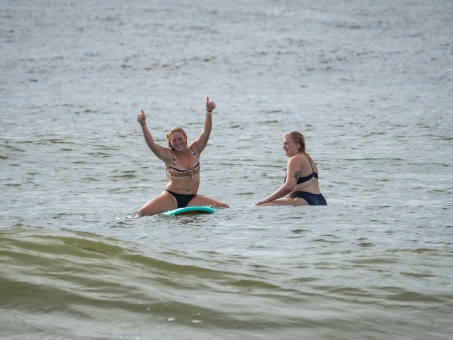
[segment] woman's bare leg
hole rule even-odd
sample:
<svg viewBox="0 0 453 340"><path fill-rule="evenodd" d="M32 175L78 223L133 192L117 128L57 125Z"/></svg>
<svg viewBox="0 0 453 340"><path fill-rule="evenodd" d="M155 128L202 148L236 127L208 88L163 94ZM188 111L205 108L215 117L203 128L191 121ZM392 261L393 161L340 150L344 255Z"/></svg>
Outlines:
<svg viewBox="0 0 453 340"><path fill-rule="evenodd" d="M146 215L153 215L172 210L177 208L177 204L175 199L172 195L165 191L158 196L152 199L143 206L137 213L139 216Z"/></svg>
<svg viewBox="0 0 453 340"><path fill-rule="evenodd" d="M203 196L198 195L191 199L187 206L201 206L208 205L217 208L228 208L230 207L226 204L222 202Z"/></svg>
<svg viewBox="0 0 453 340"><path fill-rule="evenodd" d="M309 205L308 202L301 198L281 198L274 201L258 205L256 206L304 206Z"/></svg>

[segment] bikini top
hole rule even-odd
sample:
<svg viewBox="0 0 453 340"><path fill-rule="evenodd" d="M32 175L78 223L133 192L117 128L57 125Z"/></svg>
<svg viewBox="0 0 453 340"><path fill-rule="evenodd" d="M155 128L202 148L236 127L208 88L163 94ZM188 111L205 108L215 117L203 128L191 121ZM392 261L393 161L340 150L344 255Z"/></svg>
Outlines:
<svg viewBox="0 0 453 340"><path fill-rule="evenodd" d="M300 184L306 182L312 178L314 177L314 178L318 179L318 175L314 170L311 161L309 160L310 165L312 170L312 173L308 175L303 177L299 177L297 184ZM286 182L286 174L285 177L284 182Z"/></svg>
<svg viewBox="0 0 453 340"><path fill-rule="evenodd" d="M166 168L167 178L169 181L171 177L183 178L194 177L194 175L198 175L200 171L200 164L198 160L196 160L196 161L192 168L190 169L186 169L180 168L176 166L169 166ZM173 153L173 163L177 164L176 163L176 158L174 152ZM190 149L189 149L192 153L194 157L195 160L196 158L196 154Z"/></svg>

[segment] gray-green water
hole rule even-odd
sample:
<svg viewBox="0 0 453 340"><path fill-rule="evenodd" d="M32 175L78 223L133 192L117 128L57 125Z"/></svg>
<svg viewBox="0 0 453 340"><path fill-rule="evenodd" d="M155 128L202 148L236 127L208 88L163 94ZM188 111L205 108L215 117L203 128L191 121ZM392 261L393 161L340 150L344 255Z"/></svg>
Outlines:
<svg viewBox="0 0 453 340"><path fill-rule="evenodd" d="M302 339L448 339L453 332L453 226L449 212L453 205L452 143L453 119L453 4L445 1L319 1L140 1L111 1L1 1L0 6L0 133L0 335L2 339ZM201 193L227 202L232 208L207 215L166 218L159 216L128 219L146 201L161 192L166 184L164 166L148 151L135 118L141 107L148 113L148 125L158 141L165 143L166 130L183 125L192 140L202 130L206 95L218 104L210 146L203 152ZM295 208L253 208L252 204L275 190L283 181L286 158L281 148L282 134L295 128L305 134L308 150L318 163L321 189L330 206Z"/></svg>

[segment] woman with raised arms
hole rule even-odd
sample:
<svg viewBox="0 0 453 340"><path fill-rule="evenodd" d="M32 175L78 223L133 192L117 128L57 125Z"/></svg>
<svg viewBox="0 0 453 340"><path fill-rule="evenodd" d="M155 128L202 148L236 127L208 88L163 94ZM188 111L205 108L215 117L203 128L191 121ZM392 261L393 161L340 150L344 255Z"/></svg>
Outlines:
<svg viewBox="0 0 453 340"><path fill-rule="evenodd" d="M200 183L200 155L205 148L208 142L212 128L212 112L216 107L215 103L207 98L206 103L206 116L204 122L204 128L200 135L188 147L187 140L187 136L183 129L178 127L171 130L167 133L168 148L156 144L150 132L147 127L145 114L143 110L138 114L137 119L141 126L144 138L148 146L158 159L163 161L166 167L166 171L168 182L165 189L162 193L145 204L136 214L140 216L145 215L152 215L188 206L198 206L207 205L218 208L228 208L228 205L214 199L198 195L198 190Z"/></svg>
<svg viewBox="0 0 453 340"><path fill-rule="evenodd" d="M306 151L306 146L304 136L298 131L285 133L283 143L283 149L286 155L289 159L287 163L287 171L284 183L278 190L266 198L256 203L255 206L264 206L287 205L295 206L312 205L328 205L320 190L318 179L318 169L316 163Z"/></svg>

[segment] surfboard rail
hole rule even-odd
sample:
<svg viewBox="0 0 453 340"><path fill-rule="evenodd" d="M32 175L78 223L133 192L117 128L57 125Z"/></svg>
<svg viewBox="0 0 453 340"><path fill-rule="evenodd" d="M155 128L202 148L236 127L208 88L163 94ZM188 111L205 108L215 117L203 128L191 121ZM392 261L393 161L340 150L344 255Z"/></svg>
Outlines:
<svg viewBox="0 0 453 340"><path fill-rule="evenodd" d="M164 212L159 215L168 216L186 215L189 214L207 214L214 213L217 209L214 208L210 206L186 206L188 207L179 208L165 212Z"/></svg>

